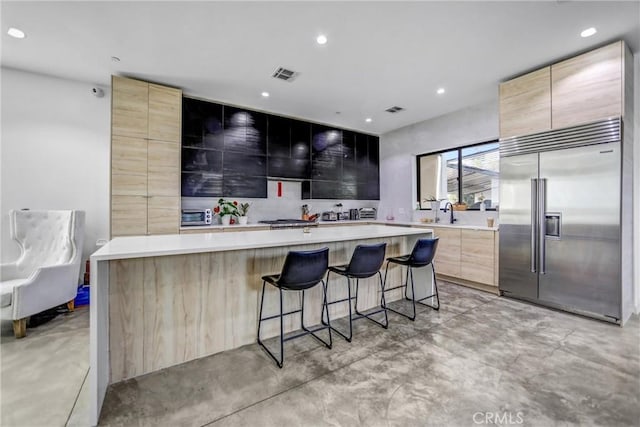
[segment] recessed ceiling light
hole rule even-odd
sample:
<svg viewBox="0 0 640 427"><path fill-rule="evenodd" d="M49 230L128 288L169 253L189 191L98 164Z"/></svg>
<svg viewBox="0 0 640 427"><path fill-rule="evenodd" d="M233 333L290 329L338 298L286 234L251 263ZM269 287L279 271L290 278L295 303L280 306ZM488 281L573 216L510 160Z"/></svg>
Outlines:
<svg viewBox="0 0 640 427"><path fill-rule="evenodd" d="M372 122L372 118L367 118L364 120L368 123Z"/></svg>
<svg viewBox="0 0 640 427"><path fill-rule="evenodd" d="M120 58L116 56L112 56L111 59L114 62L120 62Z"/></svg>
<svg viewBox="0 0 640 427"><path fill-rule="evenodd" d="M7 31L7 33L8 35L15 38L22 39L26 36L24 32L19 29L12 27Z"/></svg>
<svg viewBox="0 0 640 427"><path fill-rule="evenodd" d="M590 27L590 28L583 30L580 35L584 38L589 37L597 33L597 31L594 27Z"/></svg>
<svg viewBox="0 0 640 427"><path fill-rule="evenodd" d="M437 90L437 94L439 94L440 95L445 93L445 89L443 88L438 88Z"/></svg>
<svg viewBox="0 0 640 427"><path fill-rule="evenodd" d="M327 37L324 35L319 35L316 39L317 43L321 45L323 45L327 43Z"/></svg>
<svg viewBox="0 0 640 427"><path fill-rule="evenodd" d="M270 94L269 93L265 91L266 92L262 92L261 94L263 98L264 97L266 98L270 96Z"/></svg>

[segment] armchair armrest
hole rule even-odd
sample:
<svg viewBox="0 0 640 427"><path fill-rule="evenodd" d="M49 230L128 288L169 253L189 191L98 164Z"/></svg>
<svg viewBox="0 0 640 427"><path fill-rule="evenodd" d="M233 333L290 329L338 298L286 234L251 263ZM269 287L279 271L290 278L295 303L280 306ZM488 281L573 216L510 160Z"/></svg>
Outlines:
<svg viewBox="0 0 640 427"><path fill-rule="evenodd" d="M75 263L43 267L37 270L23 283L15 287L13 291L12 305L13 319L21 319L70 301L76 296L78 282L79 264Z"/></svg>
<svg viewBox="0 0 640 427"><path fill-rule="evenodd" d="M9 280L18 279L18 270L17 265L14 261L14 263L0 264L0 281L4 281Z"/></svg>

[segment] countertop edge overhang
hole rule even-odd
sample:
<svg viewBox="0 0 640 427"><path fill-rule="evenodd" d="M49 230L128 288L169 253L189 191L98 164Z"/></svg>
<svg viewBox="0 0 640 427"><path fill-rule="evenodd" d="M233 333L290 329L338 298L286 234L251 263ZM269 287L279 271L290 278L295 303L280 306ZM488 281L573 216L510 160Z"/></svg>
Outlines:
<svg viewBox="0 0 640 427"><path fill-rule="evenodd" d="M314 228L308 233L304 233L302 229L269 230L257 231L240 231L233 233L181 234L146 236L116 237L91 255L91 261L101 261L201 253L255 249L274 247L306 245L341 241L358 240L406 236L433 233L431 228L417 228L382 225L364 225L348 227Z"/></svg>

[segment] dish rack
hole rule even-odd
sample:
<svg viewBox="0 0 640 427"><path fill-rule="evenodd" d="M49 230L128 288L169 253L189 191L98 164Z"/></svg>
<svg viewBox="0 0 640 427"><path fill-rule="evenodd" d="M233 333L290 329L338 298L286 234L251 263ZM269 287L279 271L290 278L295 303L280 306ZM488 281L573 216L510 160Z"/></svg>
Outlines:
<svg viewBox="0 0 640 427"><path fill-rule="evenodd" d="M374 208L361 208L359 211L359 217L361 220L366 219L374 219L374 221L377 217L377 210Z"/></svg>

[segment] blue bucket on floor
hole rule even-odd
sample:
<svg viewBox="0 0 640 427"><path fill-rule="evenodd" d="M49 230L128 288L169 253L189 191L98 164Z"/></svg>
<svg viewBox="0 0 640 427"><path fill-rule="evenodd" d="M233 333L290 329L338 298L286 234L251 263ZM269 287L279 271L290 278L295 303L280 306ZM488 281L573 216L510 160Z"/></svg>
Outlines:
<svg viewBox="0 0 640 427"><path fill-rule="evenodd" d="M75 305L76 306L89 305L90 297L90 287L88 286L79 286L78 289L77 295L74 301Z"/></svg>

